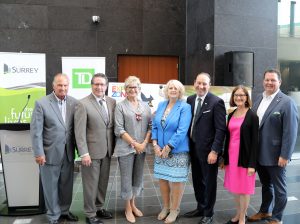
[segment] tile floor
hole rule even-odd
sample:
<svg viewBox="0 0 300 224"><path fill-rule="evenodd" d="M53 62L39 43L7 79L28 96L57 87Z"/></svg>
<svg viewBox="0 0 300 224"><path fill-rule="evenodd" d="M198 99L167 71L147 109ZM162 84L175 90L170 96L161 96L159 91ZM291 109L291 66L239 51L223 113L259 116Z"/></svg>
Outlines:
<svg viewBox="0 0 300 224"><path fill-rule="evenodd" d="M153 178L153 156L147 156L144 171L144 190L141 196L137 198L137 205L144 212L144 217L138 218L136 223L150 224L163 222L156 220L157 215L161 209L162 203L159 190L158 181ZM300 223L300 160L294 160L288 167L288 191L289 201L285 211L284 224L293 224ZM110 220L104 220L104 224L122 224L127 222L124 216L123 203L119 196L120 188L120 178L118 170L118 165L116 159L112 159L110 179L107 194L106 207L109 211L113 212L114 218ZM223 180L224 172L220 169L218 177L218 184L217 201L215 207L215 214L213 223L217 224L226 223L234 213L233 196L223 188ZM78 223L85 223L85 217L83 213L83 197L82 192L81 177L80 173L76 173L74 184L74 195L71 210L74 214L78 215L80 219ZM47 223L46 215L36 215L34 216L22 216L14 217L0 216L0 224L30 224L28 223L40 224ZM196 204L192 188L191 179L186 184L181 206L181 214L196 208ZM258 179L256 185L256 194L252 196L250 205L248 211L249 216L256 213L259 208L261 197L260 195L261 189ZM5 201L6 199L2 173L0 175L0 210L6 206ZM198 223L198 218L188 219L183 217L179 217L176 222L177 224Z"/></svg>

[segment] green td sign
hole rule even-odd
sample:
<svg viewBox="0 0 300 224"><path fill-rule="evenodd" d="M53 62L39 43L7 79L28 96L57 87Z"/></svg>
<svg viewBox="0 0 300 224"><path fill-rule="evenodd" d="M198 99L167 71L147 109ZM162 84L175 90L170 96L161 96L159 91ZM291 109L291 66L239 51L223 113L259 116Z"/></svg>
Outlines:
<svg viewBox="0 0 300 224"><path fill-rule="evenodd" d="M72 70L72 87L75 88L90 88L91 86L90 84L92 77L95 73L95 69L93 68L75 68L73 69Z"/></svg>

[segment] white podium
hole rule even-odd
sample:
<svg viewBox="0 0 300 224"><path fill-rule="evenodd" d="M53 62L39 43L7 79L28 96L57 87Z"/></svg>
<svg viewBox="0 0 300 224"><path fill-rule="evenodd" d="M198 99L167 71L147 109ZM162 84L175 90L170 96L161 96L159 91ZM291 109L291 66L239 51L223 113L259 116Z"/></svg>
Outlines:
<svg viewBox="0 0 300 224"><path fill-rule="evenodd" d="M30 125L22 123L13 123L9 124L0 124L0 143L4 182L7 201L7 208L5 208L0 211L0 215L25 215L40 214L44 212L44 203L39 173L39 167L35 162L33 152L30 136Z"/></svg>

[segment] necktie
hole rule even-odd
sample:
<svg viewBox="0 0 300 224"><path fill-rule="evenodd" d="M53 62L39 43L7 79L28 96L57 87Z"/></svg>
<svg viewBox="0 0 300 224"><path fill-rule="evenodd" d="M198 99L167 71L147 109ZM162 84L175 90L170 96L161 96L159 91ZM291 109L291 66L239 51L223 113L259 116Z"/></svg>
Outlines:
<svg viewBox="0 0 300 224"><path fill-rule="evenodd" d="M64 123L65 121L66 114L64 102L63 100L59 100L59 106L60 112L62 116Z"/></svg>
<svg viewBox="0 0 300 224"><path fill-rule="evenodd" d="M200 113L201 107L201 102L202 100L199 96L197 100L198 102L195 114L194 113L194 117L192 122L191 135L192 139L195 143L196 140L196 138L195 131L193 130L194 128L194 124L198 117Z"/></svg>
<svg viewBox="0 0 300 224"><path fill-rule="evenodd" d="M202 99L200 97L196 100L198 100L198 103L195 115L194 114L195 118L196 119L197 119L199 115L201 108L201 103Z"/></svg>
<svg viewBox="0 0 300 224"><path fill-rule="evenodd" d="M109 123L109 119L108 114L103 104L103 100L99 100L100 106L101 111L104 117L105 124L107 125Z"/></svg>

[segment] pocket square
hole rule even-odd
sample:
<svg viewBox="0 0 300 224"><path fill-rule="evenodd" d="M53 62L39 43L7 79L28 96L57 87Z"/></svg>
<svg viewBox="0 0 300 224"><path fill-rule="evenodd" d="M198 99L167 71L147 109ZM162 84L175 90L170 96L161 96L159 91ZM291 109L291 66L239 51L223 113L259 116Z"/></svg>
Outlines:
<svg viewBox="0 0 300 224"><path fill-rule="evenodd" d="M208 111L203 111L203 114L206 113L210 112L212 110L206 110Z"/></svg>
<svg viewBox="0 0 300 224"><path fill-rule="evenodd" d="M276 111L272 114L276 115L280 115L280 112Z"/></svg>

